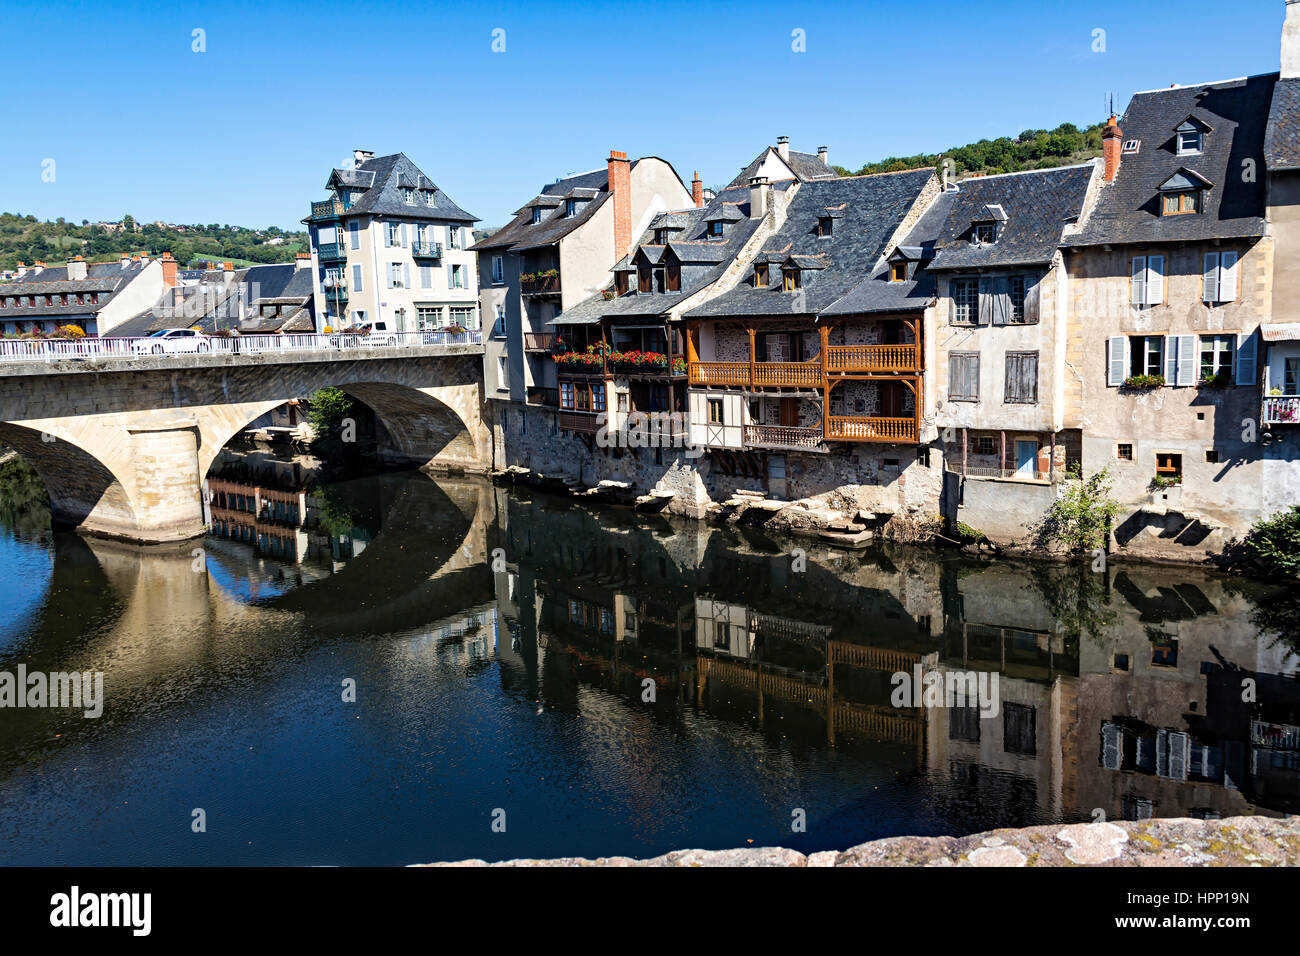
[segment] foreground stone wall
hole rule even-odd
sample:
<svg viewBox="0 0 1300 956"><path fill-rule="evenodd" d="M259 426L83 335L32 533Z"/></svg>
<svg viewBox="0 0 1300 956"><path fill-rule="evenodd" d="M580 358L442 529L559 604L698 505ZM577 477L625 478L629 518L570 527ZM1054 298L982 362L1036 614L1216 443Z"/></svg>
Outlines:
<svg viewBox="0 0 1300 956"><path fill-rule="evenodd" d="M1002 829L960 838L897 837L870 842L842 851L824 851L807 855L785 848L752 848L720 851L684 850L645 860L622 857L591 859L514 860L491 864L479 859L425 866L579 867L596 866L625 867L723 866L830 867L893 866L1050 867L1087 866L1120 867L1300 866L1300 818L1237 817L1225 820L1178 819L1044 826L1021 829Z"/></svg>

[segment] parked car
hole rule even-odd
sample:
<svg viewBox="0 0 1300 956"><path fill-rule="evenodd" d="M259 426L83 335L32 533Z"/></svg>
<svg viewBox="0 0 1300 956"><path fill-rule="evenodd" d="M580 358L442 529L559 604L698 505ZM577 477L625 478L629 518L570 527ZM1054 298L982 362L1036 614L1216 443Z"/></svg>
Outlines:
<svg viewBox="0 0 1300 956"><path fill-rule="evenodd" d="M365 323L336 331L330 338L330 345L336 348L392 346L397 344L397 337L389 331L385 321Z"/></svg>
<svg viewBox="0 0 1300 956"><path fill-rule="evenodd" d="M152 333L146 338L133 343L132 350L137 354L192 353L205 353L211 351L212 347L208 336L193 329L182 328L160 330Z"/></svg>

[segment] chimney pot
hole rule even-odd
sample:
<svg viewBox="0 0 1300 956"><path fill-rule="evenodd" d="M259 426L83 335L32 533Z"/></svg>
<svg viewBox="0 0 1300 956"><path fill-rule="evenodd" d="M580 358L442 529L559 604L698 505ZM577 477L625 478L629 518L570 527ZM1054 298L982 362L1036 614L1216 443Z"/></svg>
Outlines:
<svg viewBox="0 0 1300 956"><path fill-rule="evenodd" d="M819 161L826 165L829 165L828 158L828 147L823 145L818 147L817 154Z"/></svg>
<svg viewBox="0 0 1300 956"><path fill-rule="evenodd" d="M779 136L777 139L777 150L783 161L789 161L789 136Z"/></svg>

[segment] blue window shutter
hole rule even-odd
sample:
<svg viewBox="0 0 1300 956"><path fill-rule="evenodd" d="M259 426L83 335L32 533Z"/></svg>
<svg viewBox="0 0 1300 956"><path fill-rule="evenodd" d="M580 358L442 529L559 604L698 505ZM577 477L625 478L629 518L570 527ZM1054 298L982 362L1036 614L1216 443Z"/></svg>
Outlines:
<svg viewBox="0 0 1300 956"><path fill-rule="evenodd" d="M1257 344L1258 338L1255 332L1238 335L1237 341L1236 384L1250 386L1256 384L1257 374Z"/></svg>
<svg viewBox="0 0 1300 956"><path fill-rule="evenodd" d="M405 262L402 266L403 282L403 288L410 288L411 286L409 268L409 264Z"/></svg>
<svg viewBox="0 0 1300 956"><path fill-rule="evenodd" d="M362 269L361 265L357 264L353 266L353 291L360 293L364 291L362 279Z"/></svg>
<svg viewBox="0 0 1300 956"><path fill-rule="evenodd" d="M1203 266L1203 301L1211 304L1219 302L1219 269L1220 257L1218 252L1204 253Z"/></svg>

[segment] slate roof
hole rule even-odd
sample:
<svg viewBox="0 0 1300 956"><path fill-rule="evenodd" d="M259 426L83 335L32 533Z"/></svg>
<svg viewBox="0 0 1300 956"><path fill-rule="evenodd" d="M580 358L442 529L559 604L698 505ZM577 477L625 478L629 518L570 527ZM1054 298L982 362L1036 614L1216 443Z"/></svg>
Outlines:
<svg viewBox="0 0 1300 956"><path fill-rule="evenodd" d="M1089 186L1096 169L1095 163L1085 165L965 179L959 183L948 215L934 244L935 254L930 270L1007 267L1050 263L1061 241L1063 228L1081 215ZM989 206L1000 207L1007 219L1000 222L997 241L986 244L976 244L971 239L974 222L989 222Z"/></svg>
<svg viewBox="0 0 1300 956"><path fill-rule="evenodd" d="M336 182L356 188L369 187L347 210L347 215L367 214L399 217L403 219L474 222L479 219L458 206L403 153L367 159L353 169L334 169L327 183L327 188L333 188ZM406 203L400 191L403 185L434 192L434 204L430 207L420 195L414 204Z"/></svg>
<svg viewBox="0 0 1300 956"><path fill-rule="evenodd" d="M1269 115L1278 75L1274 74L1135 94L1119 124L1125 141L1140 140L1139 152L1123 154L1115 182L1105 185L1081 232L1067 241L1070 246L1195 241L1264 235L1265 177L1261 169L1254 182L1243 182L1242 160L1263 156ZM1204 193L1204 208L1199 214L1160 216L1158 187L1185 166L1215 185ZM1177 156L1175 130L1190 117L1209 127L1202 154Z"/></svg>
<svg viewBox="0 0 1300 956"><path fill-rule="evenodd" d="M273 332L304 307L310 316L314 289L311 270L290 263L249 266L229 272L222 270L209 270L203 273L200 282L179 287L182 298L178 306L170 289L162 301L150 311L121 324L113 330L113 335L142 335L165 328L198 326L208 333L238 323L245 332L251 322L267 327L269 321L256 315L262 305L275 304L284 314L275 324L261 330ZM214 294L212 286L219 286Z"/></svg>
<svg viewBox="0 0 1300 956"><path fill-rule="evenodd" d="M148 261L142 260L122 267L120 261L88 265L86 279L68 280L66 266L46 267L34 275L30 272L20 280L0 283L0 298L70 294L72 296L89 292L98 292L98 301L94 305L77 303L72 297L67 305L57 304L47 306L43 304L24 306L9 304L0 312L0 318L10 320L94 316L148 266Z"/></svg>
<svg viewBox="0 0 1300 956"><path fill-rule="evenodd" d="M471 246L472 251L512 249L516 251L554 244L589 220L608 198L608 167L563 178L542 188L540 194L518 210L514 219L500 230ZM572 217L566 217L564 198L576 190L594 190L593 197ZM532 222L532 208L535 204L545 206L540 223ZM632 160L630 168L634 169L639 160Z"/></svg>
<svg viewBox="0 0 1300 956"><path fill-rule="evenodd" d="M804 153L790 150L786 162L800 183L816 179L836 178L837 174L833 168L823 162L814 154ZM728 187L743 186L748 187L750 179L756 175L758 170L770 154L779 155L777 148L769 146L762 152L731 181Z"/></svg>
<svg viewBox="0 0 1300 956"><path fill-rule="evenodd" d="M717 280L757 229L758 221L749 218L749 190L747 185L727 187L704 207L665 211L651 221L634 250L614 267L615 271L635 269L633 262L642 251L655 264L671 252L682 262L680 291L630 294L607 300L599 293L572 307L550 321L547 325L592 324L608 318L616 321L625 318L661 318L689 297ZM740 218L725 225L722 240L706 239L707 224L724 207L738 211ZM677 227L665 247L654 244L655 231L666 226Z"/></svg>
<svg viewBox="0 0 1300 956"><path fill-rule="evenodd" d="M1300 78L1284 78L1278 80L1274 89L1270 108L1265 140L1265 156L1267 167L1271 170L1291 169L1300 167Z"/></svg>
<svg viewBox="0 0 1300 956"><path fill-rule="evenodd" d="M824 266L801 272L802 294L782 292L780 273L770 275L768 288L754 287L752 271L739 285L688 313L688 318L714 318L737 316L815 314L839 300L877 269L879 260L888 250L885 246L935 175L932 168L893 173L805 182L789 204L786 221L759 253L780 253L782 263L789 257L814 256ZM815 234L819 218L825 217L826 208L846 204L843 217L835 219L832 235L824 238Z"/></svg>

